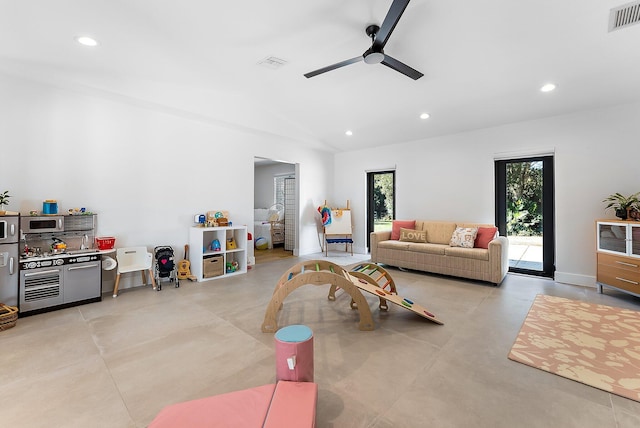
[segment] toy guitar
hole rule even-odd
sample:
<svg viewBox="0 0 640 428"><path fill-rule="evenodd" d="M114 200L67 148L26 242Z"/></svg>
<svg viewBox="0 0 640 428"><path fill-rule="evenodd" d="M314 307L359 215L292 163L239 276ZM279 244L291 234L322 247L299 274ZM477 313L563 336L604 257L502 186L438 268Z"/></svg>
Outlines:
<svg viewBox="0 0 640 428"><path fill-rule="evenodd" d="M196 280L195 276L191 274L190 269L190 263L188 259L188 252L189 246L185 244L185 252L184 259L178 262L178 270L177 275L178 279L188 279L192 281Z"/></svg>

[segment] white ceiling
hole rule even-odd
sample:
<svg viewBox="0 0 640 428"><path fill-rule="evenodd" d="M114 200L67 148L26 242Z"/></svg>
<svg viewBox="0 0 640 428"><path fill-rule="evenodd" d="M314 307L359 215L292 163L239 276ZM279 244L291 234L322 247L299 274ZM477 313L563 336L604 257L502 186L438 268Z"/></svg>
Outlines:
<svg viewBox="0 0 640 428"><path fill-rule="evenodd" d="M417 82L382 65L370 65L360 62L307 80L302 74L362 54L371 44L363 29L369 24L382 22L393 0L247 0L241 1L171 0L0 0L0 71L144 105L206 121L273 134L332 151L344 151L408 141L640 100L640 25L608 33L609 10L627 1L595 0L544 0L534 1L492 0L475 1L411 0L384 51L425 74ZM269 55L289 61L277 71L256 64ZM73 42L75 35L93 35L101 44L96 48L85 48ZM555 92L544 94L537 89L549 80L559 86ZM432 114L428 121L417 118L422 111ZM349 138L344 133L348 128L355 134Z"/></svg>

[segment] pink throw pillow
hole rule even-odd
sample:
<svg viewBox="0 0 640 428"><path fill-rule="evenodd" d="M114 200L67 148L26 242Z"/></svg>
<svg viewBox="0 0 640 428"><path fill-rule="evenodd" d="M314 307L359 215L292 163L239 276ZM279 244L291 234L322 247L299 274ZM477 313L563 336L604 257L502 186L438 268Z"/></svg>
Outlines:
<svg viewBox="0 0 640 428"><path fill-rule="evenodd" d="M496 237L498 231L498 227L479 227L478 230L474 245L475 248L481 248L488 249L489 242Z"/></svg>
<svg viewBox="0 0 640 428"><path fill-rule="evenodd" d="M399 240L401 231L400 230L401 228L410 229L415 229L415 220L393 220L392 225L391 240Z"/></svg>

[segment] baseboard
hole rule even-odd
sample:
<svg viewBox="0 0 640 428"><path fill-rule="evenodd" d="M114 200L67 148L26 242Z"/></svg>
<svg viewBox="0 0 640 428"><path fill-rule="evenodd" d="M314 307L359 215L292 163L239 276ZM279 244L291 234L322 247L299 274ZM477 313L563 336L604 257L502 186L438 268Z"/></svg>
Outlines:
<svg viewBox="0 0 640 428"><path fill-rule="evenodd" d="M299 250L299 254L296 256L307 256L307 255L320 253L322 252L319 247L311 247L313 248L301 249ZM353 246L353 254L368 254L366 247ZM330 251L344 251L344 244L331 244Z"/></svg>
<svg viewBox="0 0 640 428"><path fill-rule="evenodd" d="M594 276L583 275L564 272L560 272L556 271L554 276L554 280L561 283L596 288L596 277Z"/></svg>

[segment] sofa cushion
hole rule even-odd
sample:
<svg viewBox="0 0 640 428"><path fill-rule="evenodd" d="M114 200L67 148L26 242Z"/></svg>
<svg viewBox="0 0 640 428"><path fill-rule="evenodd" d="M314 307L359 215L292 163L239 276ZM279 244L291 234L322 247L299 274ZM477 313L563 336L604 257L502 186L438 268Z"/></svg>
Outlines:
<svg viewBox="0 0 640 428"><path fill-rule="evenodd" d="M427 230L427 239L429 243L441 244L448 245L453 232L456 227L456 223L452 222L434 221L416 221L416 225L415 229L420 230Z"/></svg>
<svg viewBox="0 0 640 428"><path fill-rule="evenodd" d="M391 240L399 240L400 236L400 229L403 228L411 229L415 229L415 220L393 220L392 227Z"/></svg>
<svg viewBox="0 0 640 428"><path fill-rule="evenodd" d="M449 245L453 247L473 248L475 240L478 230L477 228L470 228L456 227L451 237Z"/></svg>
<svg viewBox="0 0 640 428"><path fill-rule="evenodd" d="M409 251L429 254L440 255L445 255L445 249L448 248L447 246L442 244L424 243L409 243L408 248Z"/></svg>
<svg viewBox="0 0 640 428"><path fill-rule="evenodd" d="M427 232L423 230L419 230L400 228L400 241L412 242L416 242L427 243Z"/></svg>
<svg viewBox="0 0 640 428"><path fill-rule="evenodd" d="M458 257L472 259L488 261L489 259L489 252L487 249L475 248L451 247L444 247L445 254L449 257Z"/></svg>
<svg viewBox="0 0 640 428"><path fill-rule="evenodd" d="M481 248L488 249L489 242L493 240L496 236L498 231L498 227L479 227L478 230L474 245L474 248Z"/></svg>
<svg viewBox="0 0 640 428"><path fill-rule="evenodd" d="M382 241L379 241L378 246L378 248L381 248L397 250L408 250L409 246L412 243L396 240L386 240Z"/></svg>

